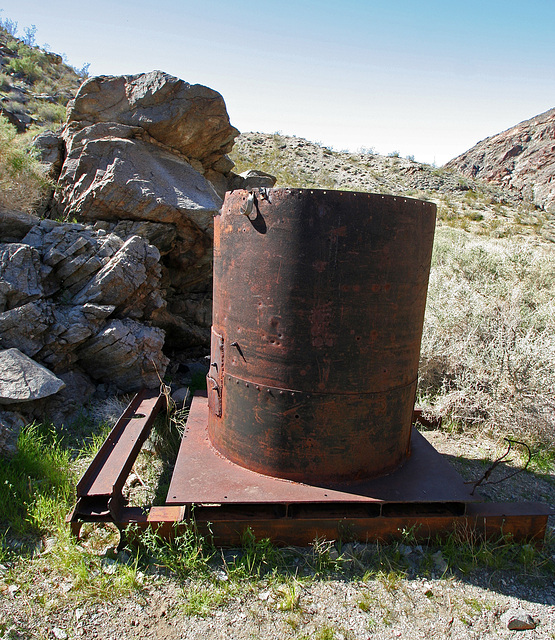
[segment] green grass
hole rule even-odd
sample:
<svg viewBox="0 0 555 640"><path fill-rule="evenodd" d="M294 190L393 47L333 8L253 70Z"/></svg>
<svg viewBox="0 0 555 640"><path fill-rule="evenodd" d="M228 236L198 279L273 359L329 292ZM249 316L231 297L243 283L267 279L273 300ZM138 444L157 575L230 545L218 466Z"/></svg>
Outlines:
<svg viewBox="0 0 555 640"><path fill-rule="evenodd" d="M46 425L32 424L21 430L18 442L18 451L15 457L6 461L0 466L0 517L4 525L10 532L18 535L52 533L59 529L73 500L75 479L71 466L70 452L63 447L55 431Z"/></svg>
<svg viewBox="0 0 555 640"><path fill-rule="evenodd" d="M187 615L207 616L233 599L241 598L263 589L272 593L269 605L289 616L303 616L301 595L305 581L335 579L361 581L366 584L377 584L392 598L411 576L465 576L484 569L500 575L517 572L521 577L541 580L555 572L553 558L554 540L549 535L544 548L514 543L506 538L487 542L474 537L467 541L455 533L445 541L416 546L415 531L403 531L400 542L362 546L362 554L354 547L319 539L308 548L278 548L267 539L257 540L249 529L244 534L241 548L231 557L215 547L210 538L201 536L193 523L169 541L153 530L141 535L139 546L128 546L126 561L102 551L117 544L117 534L108 527L85 526L79 543L71 537L64 519L72 504L76 476L73 470L77 461L86 455L90 457L99 445L99 438L85 438L82 432L74 433L72 443L67 433L65 441L46 425L32 424L21 431L17 456L0 466L0 507L5 530L0 537L0 563L12 566L3 579L6 584L17 584L23 593L32 593L33 576L38 571L67 586L66 603L111 601L142 590L149 575L159 572L181 583L181 603L177 608ZM32 539L51 538L49 551L37 557L25 552L24 546L15 547L9 543L15 538L33 548ZM440 551L448 569L439 573L434 559ZM360 610L370 610L373 602L364 597L359 600Z"/></svg>

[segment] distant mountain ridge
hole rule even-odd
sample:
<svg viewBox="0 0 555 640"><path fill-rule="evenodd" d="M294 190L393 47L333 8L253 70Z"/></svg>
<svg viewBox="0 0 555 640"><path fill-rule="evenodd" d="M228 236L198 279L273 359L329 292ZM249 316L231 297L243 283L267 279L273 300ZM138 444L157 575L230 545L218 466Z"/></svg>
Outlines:
<svg viewBox="0 0 555 640"><path fill-rule="evenodd" d="M548 212L555 213L555 107L541 114L520 123L500 133L483 140L467 151L447 163L444 167L457 170L468 177L481 179L501 186L516 192Z"/></svg>

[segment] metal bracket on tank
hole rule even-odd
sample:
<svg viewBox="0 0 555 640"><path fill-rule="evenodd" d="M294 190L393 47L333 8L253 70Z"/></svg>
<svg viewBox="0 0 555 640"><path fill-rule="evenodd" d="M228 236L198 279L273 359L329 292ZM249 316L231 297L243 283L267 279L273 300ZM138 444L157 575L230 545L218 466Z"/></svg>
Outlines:
<svg viewBox="0 0 555 640"><path fill-rule="evenodd" d="M222 413L223 367L224 369L224 340L223 336L219 334L212 328L211 337L211 362L207 378L208 403L210 409L216 416L221 417Z"/></svg>

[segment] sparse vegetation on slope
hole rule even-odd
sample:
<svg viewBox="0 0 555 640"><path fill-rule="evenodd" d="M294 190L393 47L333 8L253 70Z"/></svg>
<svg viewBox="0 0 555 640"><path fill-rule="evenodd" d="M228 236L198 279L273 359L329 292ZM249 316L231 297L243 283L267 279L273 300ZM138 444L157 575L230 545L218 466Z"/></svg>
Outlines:
<svg viewBox="0 0 555 640"><path fill-rule="evenodd" d="M36 29L32 27L25 29L23 39L16 38L17 24L7 19L0 19L0 207L32 213L52 186L32 147L32 138L45 129L57 129L65 122L67 102L72 99L83 79L83 74L63 62L62 57L36 46L35 39Z"/></svg>
<svg viewBox="0 0 555 640"><path fill-rule="evenodd" d="M0 50L1 60L0 87L0 113L4 116L22 132L28 130L36 132L42 128L58 128L65 120L67 102L72 99L87 73L86 68L78 71L64 62L62 56L45 50L37 45L35 41L36 29L27 28L22 39L17 37L17 24L5 19L0 21Z"/></svg>
<svg viewBox="0 0 555 640"><path fill-rule="evenodd" d="M518 239L495 239L472 236L461 231L440 228L437 232L429 288L419 376L420 402L462 427L475 427L496 437L517 434L531 444L541 444L555 451L555 253L551 245L538 245Z"/></svg>
<svg viewBox="0 0 555 640"><path fill-rule="evenodd" d="M0 207L31 213L51 186L44 168L38 160L30 145L30 139L28 134L18 135L15 127L8 122L4 117L0 115Z"/></svg>

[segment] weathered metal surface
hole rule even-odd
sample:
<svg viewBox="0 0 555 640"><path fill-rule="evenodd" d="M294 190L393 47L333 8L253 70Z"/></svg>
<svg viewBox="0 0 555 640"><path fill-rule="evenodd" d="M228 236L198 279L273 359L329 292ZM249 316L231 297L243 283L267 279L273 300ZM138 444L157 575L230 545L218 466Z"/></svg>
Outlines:
<svg viewBox="0 0 555 640"><path fill-rule="evenodd" d="M429 515L416 513L409 516L393 516L365 517L357 514L338 516L334 514L307 515L299 518L281 517L269 517L264 512L247 514L226 513L223 509L219 514L215 508L205 513L201 510L195 510L195 524L199 532L210 536L216 545L240 546L244 531L249 528L257 539L268 538L278 545L309 545L317 539L358 541L365 542L381 541L387 543L401 538L409 530L416 540L424 542L431 540L444 539L457 531L461 540L498 539L504 535L517 542L531 541L540 543L544 537L548 516L553 514L546 505L535 503L516 506L505 515L498 515L499 511L506 510L506 506L488 502L479 514L458 515L454 514Z"/></svg>
<svg viewBox="0 0 555 640"><path fill-rule="evenodd" d="M153 422L160 409L165 406L165 396L158 390L142 390L132 400L119 419L76 487L77 503L71 519L83 519L89 521L117 520L119 510L124 506L121 492L129 473L144 442L148 436Z"/></svg>
<svg viewBox="0 0 555 640"><path fill-rule="evenodd" d="M411 422L435 221L435 204L416 200L371 194L314 190L273 189L264 191L237 191L227 194L221 213L215 220L214 289L213 330L223 338L223 378L220 393L222 417L211 411L208 430L214 446L232 461L265 474L308 482L359 480L385 474L400 465L409 455ZM248 215L241 214L251 196L254 202Z"/></svg>
<svg viewBox="0 0 555 640"><path fill-rule="evenodd" d="M222 455L211 445L207 432L208 410L206 397L198 394L194 396L166 500L166 504L258 504L323 504L330 509L336 503L390 503L430 505L451 503L445 508L451 511L477 499L470 495L471 489L448 463L417 431L413 431L412 454L405 464L387 476L346 484L312 483L301 483L261 474L234 463ZM419 512L429 511L430 507L420 506Z"/></svg>

